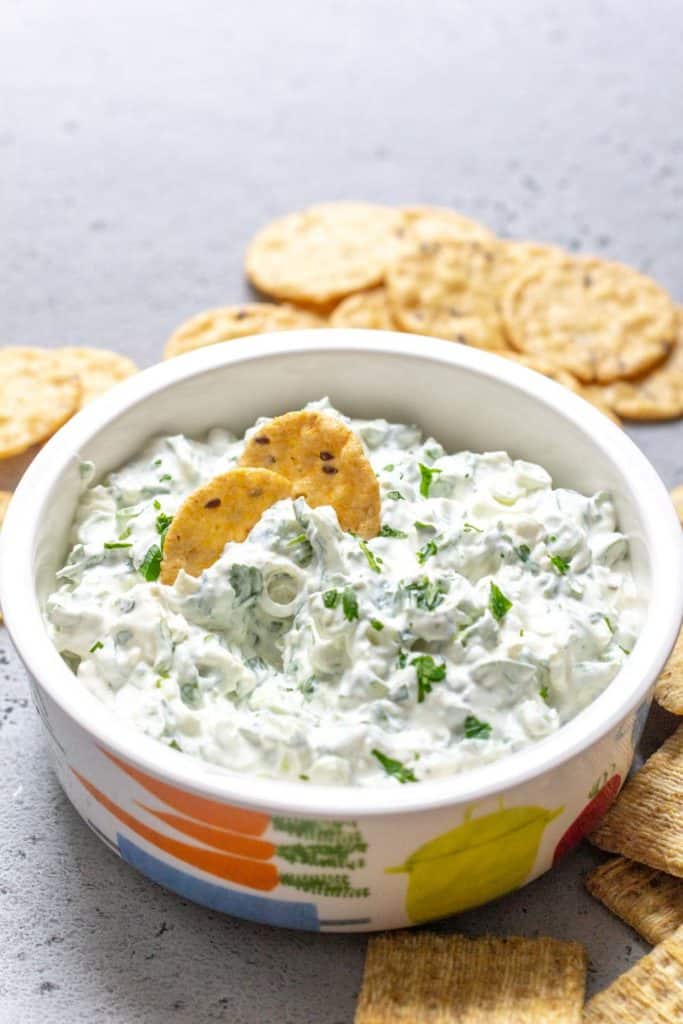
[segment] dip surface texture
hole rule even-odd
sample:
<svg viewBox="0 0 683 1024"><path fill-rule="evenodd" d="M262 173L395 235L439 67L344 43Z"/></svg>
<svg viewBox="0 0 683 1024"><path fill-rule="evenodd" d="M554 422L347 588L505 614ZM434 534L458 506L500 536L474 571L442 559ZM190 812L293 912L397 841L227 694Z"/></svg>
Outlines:
<svg viewBox="0 0 683 1024"><path fill-rule="evenodd" d="M196 579L181 571L173 587L157 582L164 531L185 497L201 484L235 466L245 443L216 428L201 442L178 436L154 440L129 464L92 487L93 465L82 464L84 488L73 529L73 547L45 609L51 638L82 684L122 718L172 748L235 772L327 784L396 785L447 775L490 762L552 734L599 695L616 675L634 643L641 624L641 607L630 569L627 539L618 531L611 497L603 491L589 497L553 486L545 469L499 452L449 454L413 426L375 421L347 421L359 435L381 484L381 533L367 542L341 530L331 507L310 508L303 498L281 501L268 509L243 543L228 543L220 559ZM308 406L338 416L325 400Z"/></svg>

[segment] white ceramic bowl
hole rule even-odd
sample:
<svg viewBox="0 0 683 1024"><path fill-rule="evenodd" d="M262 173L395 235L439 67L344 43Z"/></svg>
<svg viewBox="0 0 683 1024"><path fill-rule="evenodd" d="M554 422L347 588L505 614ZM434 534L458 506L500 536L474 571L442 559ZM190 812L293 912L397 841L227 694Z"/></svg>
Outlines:
<svg viewBox="0 0 683 1024"><path fill-rule="evenodd" d="M655 681L674 643L682 615L681 531L666 490L646 459L622 431L577 396L521 366L468 347L401 334L340 330L278 334L211 347L152 368L122 384L74 418L41 451L18 487L3 527L1 565L2 602L8 628L29 673L33 697L47 731L58 778L78 811L106 842L143 873L187 898L254 920L307 929L360 930L402 926L475 906L535 879L599 819L627 774ZM648 606L642 633L626 665L604 693L557 734L492 765L447 779L393 788L329 788L227 774L163 746L116 719L74 679L47 636L40 611L64 556L79 489L78 461L92 459L100 476L129 459L152 435L180 432L197 435L218 424L240 432L259 415L280 413L325 395L349 415L417 422L450 449L501 450L545 465L558 484L590 492L606 487L614 494L622 529L630 536L633 566Z"/></svg>

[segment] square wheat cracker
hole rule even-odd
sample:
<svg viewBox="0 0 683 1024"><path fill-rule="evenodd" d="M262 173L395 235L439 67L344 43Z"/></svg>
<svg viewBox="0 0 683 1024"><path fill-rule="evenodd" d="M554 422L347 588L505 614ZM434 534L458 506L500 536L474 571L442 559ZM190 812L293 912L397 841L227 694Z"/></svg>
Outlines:
<svg viewBox="0 0 683 1024"><path fill-rule="evenodd" d="M369 942L363 981L354 1024L580 1024L583 1003L586 968L586 953L579 944L548 938L501 938L492 936L470 939L460 935L442 936L415 931L373 936Z"/></svg>
<svg viewBox="0 0 683 1024"><path fill-rule="evenodd" d="M676 933L660 944L608 987L587 1003L583 1018L584 1024L679 1024L683 1019L683 929L678 929Z"/></svg>
<svg viewBox="0 0 683 1024"><path fill-rule="evenodd" d="M665 940L683 925L683 881L652 868L618 856L599 866L586 878L586 887L591 894L653 945Z"/></svg>
<svg viewBox="0 0 683 1024"><path fill-rule="evenodd" d="M627 782L622 792L597 829L590 836L591 841L600 848L632 859L678 877L683 877L683 724L648 760L640 771Z"/></svg>

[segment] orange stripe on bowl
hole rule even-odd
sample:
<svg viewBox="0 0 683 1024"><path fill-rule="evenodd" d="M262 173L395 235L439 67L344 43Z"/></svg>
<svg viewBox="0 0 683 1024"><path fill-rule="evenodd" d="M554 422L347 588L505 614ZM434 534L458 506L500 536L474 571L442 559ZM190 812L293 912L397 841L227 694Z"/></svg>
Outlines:
<svg viewBox="0 0 683 1024"><path fill-rule="evenodd" d="M104 748L100 747L101 752L127 774L164 802L178 811L215 827L221 827L247 835L259 836L264 832L271 820L268 815L229 805L193 794L163 782L147 774L118 758Z"/></svg>
<svg viewBox="0 0 683 1024"><path fill-rule="evenodd" d="M244 857L261 860L268 860L276 853L276 846L269 842L220 829L165 811L156 809L136 801L140 807L177 830L209 846Z"/></svg>
<svg viewBox="0 0 683 1024"><path fill-rule="evenodd" d="M183 843L156 831L134 817L117 805L72 767L72 772L97 801L115 817L149 842L180 860L208 873L244 886L259 890L269 891L276 887L279 881L278 871L274 864L240 858Z"/></svg>

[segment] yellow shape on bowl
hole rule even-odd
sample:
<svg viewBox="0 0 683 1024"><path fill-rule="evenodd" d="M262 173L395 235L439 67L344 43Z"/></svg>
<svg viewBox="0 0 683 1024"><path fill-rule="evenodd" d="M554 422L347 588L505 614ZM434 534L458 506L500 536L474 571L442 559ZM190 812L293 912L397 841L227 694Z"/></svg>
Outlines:
<svg viewBox="0 0 683 1024"><path fill-rule="evenodd" d="M469 810L462 825L422 845L400 866L387 869L387 873L409 873L406 909L411 921L418 922L460 912L491 900L521 886L532 870L544 830L564 809L549 810L536 806L524 806L500 810L478 818L472 818Z"/></svg>

